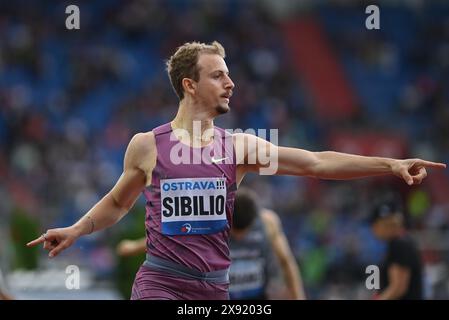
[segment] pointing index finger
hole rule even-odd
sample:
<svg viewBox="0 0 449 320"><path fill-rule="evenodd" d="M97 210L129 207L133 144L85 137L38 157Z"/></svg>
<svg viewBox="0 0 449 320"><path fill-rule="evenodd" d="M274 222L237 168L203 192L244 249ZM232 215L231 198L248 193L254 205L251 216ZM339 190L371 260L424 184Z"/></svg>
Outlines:
<svg viewBox="0 0 449 320"><path fill-rule="evenodd" d="M45 242L45 238L41 236L40 237L28 243L27 244L28 247L31 247L39 244Z"/></svg>
<svg viewBox="0 0 449 320"><path fill-rule="evenodd" d="M420 163L425 166L427 167L443 169L446 168L446 164L442 163L438 163L424 160L421 160Z"/></svg>

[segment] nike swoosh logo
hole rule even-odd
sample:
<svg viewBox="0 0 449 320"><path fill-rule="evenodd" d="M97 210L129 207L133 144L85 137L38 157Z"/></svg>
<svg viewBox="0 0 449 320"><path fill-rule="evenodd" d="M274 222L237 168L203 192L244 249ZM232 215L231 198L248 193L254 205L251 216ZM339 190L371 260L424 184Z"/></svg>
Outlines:
<svg viewBox="0 0 449 320"><path fill-rule="evenodd" d="M213 163L217 163L222 161L228 159L228 157L216 159L212 157L211 160Z"/></svg>

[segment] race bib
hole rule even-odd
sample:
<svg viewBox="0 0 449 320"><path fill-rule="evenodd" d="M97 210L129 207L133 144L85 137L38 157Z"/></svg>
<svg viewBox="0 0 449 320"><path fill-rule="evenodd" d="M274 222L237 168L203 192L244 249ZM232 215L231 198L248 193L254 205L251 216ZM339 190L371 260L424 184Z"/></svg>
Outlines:
<svg viewBox="0 0 449 320"><path fill-rule="evenodd" d="M164 235L206 234L216 233L222 230L227 226L226 205L226 178L190 178L188 179L165 179L160 181L161 197L161 230Z"/></svg>

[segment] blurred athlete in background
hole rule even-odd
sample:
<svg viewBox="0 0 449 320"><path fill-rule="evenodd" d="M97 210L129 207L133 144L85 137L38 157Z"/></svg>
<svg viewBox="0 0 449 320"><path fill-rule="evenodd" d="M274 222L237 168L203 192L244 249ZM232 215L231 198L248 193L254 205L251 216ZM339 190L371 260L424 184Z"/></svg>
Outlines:
<svg viewBox="0 0 449 320"><path fill-rule="evenodd" d="M249 189L242 187L236 194L233 225L231 232L230 250L232 262L230 269L230 299L306 299L298 266L282 229L281 222L277 214L271 210L260 208L256 194Z"/></svg>

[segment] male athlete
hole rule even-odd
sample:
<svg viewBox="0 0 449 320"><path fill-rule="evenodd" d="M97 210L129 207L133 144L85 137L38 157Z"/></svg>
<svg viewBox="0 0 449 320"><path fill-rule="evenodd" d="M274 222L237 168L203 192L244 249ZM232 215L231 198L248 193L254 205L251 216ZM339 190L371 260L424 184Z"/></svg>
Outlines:
<svg viewBox="0 0 449 320"><path fill-rule="evenodd" d="M147 201L146 227L148 250L147 259L137 273L131 299L229 299L228 291L230 258L228 243L233 211L235 191L247 172L253 172L284 175L306 176L324 179L350 179L390 174L400 177L409 185L418 184L427 176L426 167L445 168L445 164L415 159L400 160L387 158L368 157L332 152L311 152L296 148L279 147L257 136L244 133L231 134L213 125L214 118L229 111L229 103L234 87L226 65L224 48L216 41L210 45L195 42L182 45L167 62L167 70L174 89L180 100L178 112L173 121L158 127L149 132L136 134L129 143L124 158L124 171L111 191L106 195L76 223L69 227L49 230L40 237L30 242L28 247L43 243L43 248L50 251L49 256L54 257L74 243L79 237L111 226L119 221L131 208L142 191Z"/></svg>

